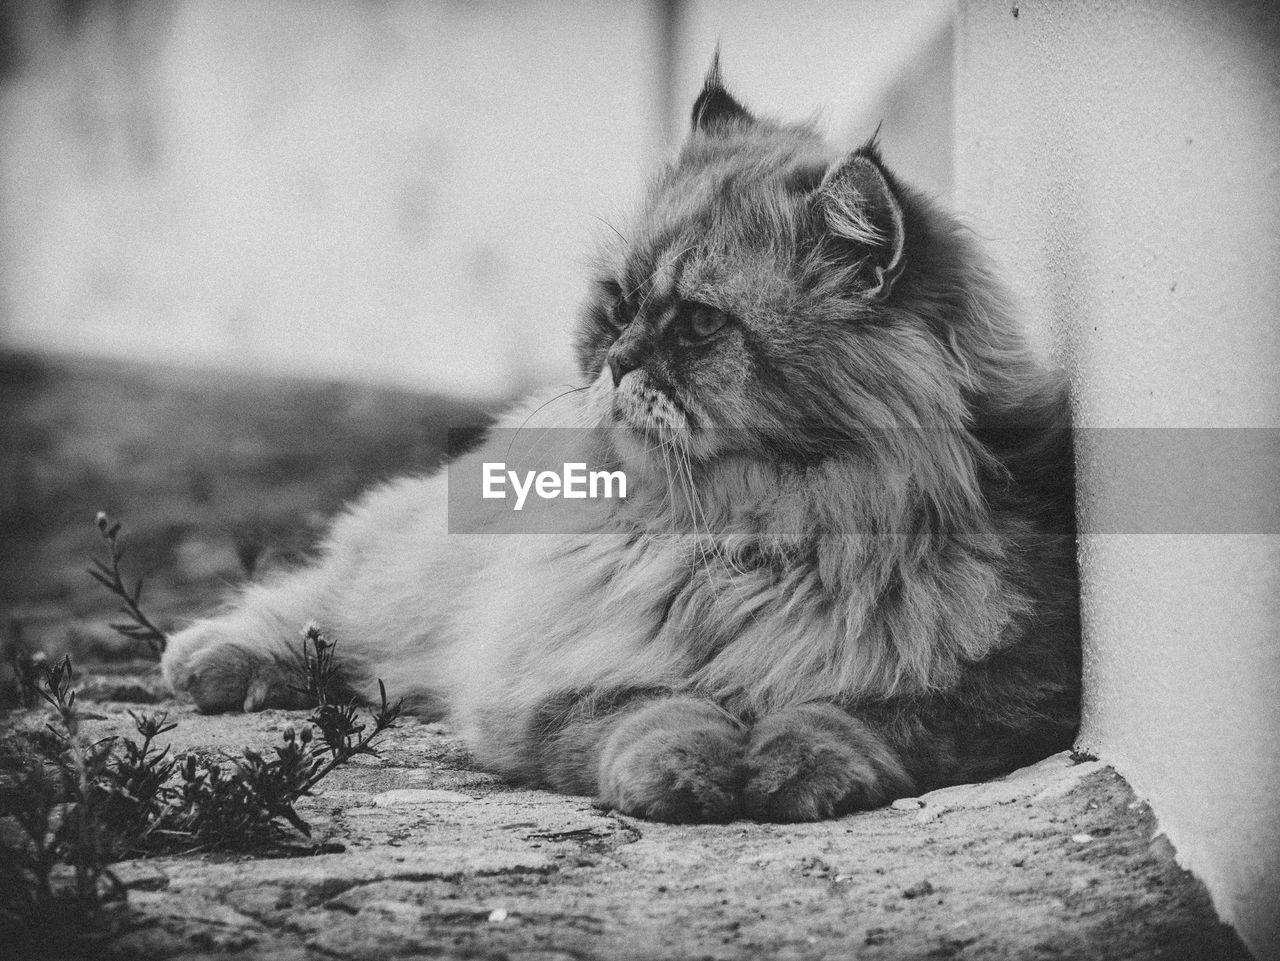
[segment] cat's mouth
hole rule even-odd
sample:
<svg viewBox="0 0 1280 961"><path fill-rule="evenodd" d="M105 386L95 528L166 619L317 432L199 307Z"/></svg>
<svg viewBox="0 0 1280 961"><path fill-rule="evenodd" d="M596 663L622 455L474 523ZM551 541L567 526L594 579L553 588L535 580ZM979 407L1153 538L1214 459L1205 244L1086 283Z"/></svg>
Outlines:
<svg viewBox="0 0 1280 961"><path fill-rule="evenodd" d="M711 461L724 451L724 431L712 429L702 411L693 411L684 402L665 390L641 370L629 374L609 392L609 423L617 430L616 449L628 458L639 458L653 465L669 467L681 461Z"/></svg>
<svg viewBox="0 0 1280 961"><path fill-rule="evenodd" d="M616 426L639 434L653 441L668 440L693 428L693 419L684 405L659 387L642 371L635 371L625 376L612 392L610 412L612 421Z"/></svg>

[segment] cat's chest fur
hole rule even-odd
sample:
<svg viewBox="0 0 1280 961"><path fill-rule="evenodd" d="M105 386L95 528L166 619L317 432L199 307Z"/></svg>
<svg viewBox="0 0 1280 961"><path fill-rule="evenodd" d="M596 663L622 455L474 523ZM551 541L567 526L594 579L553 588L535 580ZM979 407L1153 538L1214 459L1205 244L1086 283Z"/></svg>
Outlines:
<svg viewBox="0 0 1280 961"><path fill-rule="evenodd" d="M742 716L762 715L790 705L824 699L849 704L948 685L963 660L980 658L1001 640L1023 601L1005 582L996 532L986 514L970 517L962 538L941 538L910 489L863 458L845 456L802 471L732 461L683 488L659 476L639 478L627 503L582 508L559 534L493 536L453 616L452 713L486 745L514 745L547 700L581 692L665 689L708 696Z"/></svg>
<svg viewBox="0 0 1280 961"><path fill-rule="evenodd" d="M893 634L925 624L908 625L884 604L883 571L875 565L848 565L836 574L824 568L819 545L781 545L745 535L714 538L609 527L572 535L518 538L481 570L459 620L459 701L454 707L465 723L485 729L491 742L499 730L514 733L548 696L574 691L662 688L700 692L748 714L815 699L879 696L902 680L903 667Z"/></svg>

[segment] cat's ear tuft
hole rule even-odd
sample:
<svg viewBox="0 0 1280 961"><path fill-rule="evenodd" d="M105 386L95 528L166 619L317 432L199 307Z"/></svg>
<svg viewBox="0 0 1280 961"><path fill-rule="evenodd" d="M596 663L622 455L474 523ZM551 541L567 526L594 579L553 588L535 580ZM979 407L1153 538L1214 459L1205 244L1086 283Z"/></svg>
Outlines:
<svg viewBox="0 0 1280 961"><path fill-rule="evenodd" d="M844 257L857 262L863 275L864 293L876 300L884 300L891 292L905 265L905 221L901 205L890 177L884 169L875 137L829 170L814 197L827 230L835 242L844 249Z"/></svg>
<svg viewBox="0 0 1280 961"><path fill-rule="evenodd" d="M692 130L710 134L736 123L750 123L753 119L749 111L730 94L723 85L720 69L720 54L718 45L702 89L694 104L691 116Z"/></svg>

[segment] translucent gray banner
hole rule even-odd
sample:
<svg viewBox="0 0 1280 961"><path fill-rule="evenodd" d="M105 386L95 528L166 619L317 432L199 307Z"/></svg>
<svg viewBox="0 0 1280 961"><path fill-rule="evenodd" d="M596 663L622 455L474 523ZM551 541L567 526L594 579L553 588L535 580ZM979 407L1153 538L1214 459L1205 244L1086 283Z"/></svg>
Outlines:
<svg viewBox="0 0 1280 961"><path fill-rule="evenodd" d="M937 463L955 464L957 451L974 466L994 454L986 469L986 490L1010 490L989 467L994 462L1014 465L1014 487L1030 480L1052 496L1069 496L1075 478L1081 534L1280 534L1280 428L1105 428L1074 431L1074 476L1049 476L1071 462L1060 447L1038 463L1037 454L1011 459L1009 454L1027 451L1044 438L1019 430L984 431L980 436L939 430L865 432L851 436L806 438L804 447L774 452L749 431L723 431L647 437L615 429L496 429L478 438L473 430L450 432L451 461L448 467L448 528L451 533L525 534L579 531L613 515L641 525L647 517L659 524L672 524L662 505L673 506L705 533L732 514L737 490L723 479L736 476L754 460L783 469L777 474L803 485L805 473L830 458L843 458L858 467L847 472L847 485L916 484L924 488L937 480ZM688 449L716 453L701 459ZM879 527L874 533L905 534Z"/></svg>

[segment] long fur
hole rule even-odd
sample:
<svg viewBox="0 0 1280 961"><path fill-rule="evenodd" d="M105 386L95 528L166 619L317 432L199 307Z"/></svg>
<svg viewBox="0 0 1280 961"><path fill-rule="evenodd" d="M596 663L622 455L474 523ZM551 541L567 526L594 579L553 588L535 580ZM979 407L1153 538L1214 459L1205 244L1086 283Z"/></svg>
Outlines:
<svg viewBox="0 0 1280 961"><path fill-rule="evenodd" d="M820 818L958 780L994 775L1069 744L1077 721L1079 679L1071 441L1062 382L1034 359L987 264L958 223L888 173L874 144L837 159L811 127L756 120L726 93L709 77L687 146L656 180L634 228L605 254L576 339L583 389L514 409L467 464L508 459L512 434L570 461L606 458L627 467L633 486L627 501L587 503L551 535L497 534L501 501L467 533L447 532L447 477L405 478L364 496L337 521L315 566L245 593L225 615L196 624L175 639L163 663L167 678L209 711L286 704L302 626L313 621L338 642L351 690L369 696L379 676L423 714L453 718L482 764L517 780L590 794L631 813L674 820ZM693 304L731 319L708 343L682 343L679 324ZM628 372L619 379L609 360L626 354Z"/></svg>

